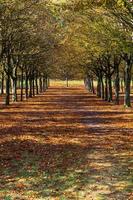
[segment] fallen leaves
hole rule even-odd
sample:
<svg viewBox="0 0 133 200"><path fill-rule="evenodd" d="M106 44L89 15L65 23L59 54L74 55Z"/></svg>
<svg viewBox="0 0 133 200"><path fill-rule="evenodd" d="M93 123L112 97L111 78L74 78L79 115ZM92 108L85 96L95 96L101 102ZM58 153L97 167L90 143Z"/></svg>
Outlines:
<svg viewBox="0 0 133 200"><path fill-rule="evenodd" d="M12 199L36 200L47 199L53 200L70 199L89 199L97 200L101 198L110 199L130 199L131 193L133 166L132 168L133 144L133 110L124 110L121 106L117 106L104 102L92 95L87 93L82 87L77 88L51 88L43 95L37 96L22 103L13 105L7 108L2 109L0 115L0 157L1 161L0 165L1 185L0 199L4 200L9 197Z"/></svg>

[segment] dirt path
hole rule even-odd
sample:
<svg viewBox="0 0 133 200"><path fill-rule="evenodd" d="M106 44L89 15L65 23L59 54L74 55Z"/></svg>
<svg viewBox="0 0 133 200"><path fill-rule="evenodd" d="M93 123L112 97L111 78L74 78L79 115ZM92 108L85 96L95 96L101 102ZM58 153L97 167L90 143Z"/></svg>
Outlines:
<svg viewBox="0 0 133 200"><path fill-rule="evenodd" d="M104 102L90 94L82 88L50 88L46 93L22 103L18 103L11 106L0 111L0 176L1 179L0 184L0 200L74 200L129 200L133 199L132 189L133 185L133 109L126 110L122 107L115 106Z"/></svg>

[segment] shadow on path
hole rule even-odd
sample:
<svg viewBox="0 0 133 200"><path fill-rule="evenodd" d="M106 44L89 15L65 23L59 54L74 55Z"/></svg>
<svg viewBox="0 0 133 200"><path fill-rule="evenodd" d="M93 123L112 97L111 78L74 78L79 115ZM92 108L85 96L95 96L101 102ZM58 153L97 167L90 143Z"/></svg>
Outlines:
<svg viewBox="0 0 133 200"><path fill-rule="evenodd" d="M23 103L16 104L1 110L0 115L0 157L1 161L0 166L0 186L1 190L0 195L0 199L13 199L28 200L32 199L39 200L43 199L76 200L96 200L105 199L119 200L132 199L132 189L133 185L132 181L133 173L132 168L133 164L132 160L133 152L133 110L128 110L106 103L90 94L82 88L50 88L44 95L40 95Z"/></svg>

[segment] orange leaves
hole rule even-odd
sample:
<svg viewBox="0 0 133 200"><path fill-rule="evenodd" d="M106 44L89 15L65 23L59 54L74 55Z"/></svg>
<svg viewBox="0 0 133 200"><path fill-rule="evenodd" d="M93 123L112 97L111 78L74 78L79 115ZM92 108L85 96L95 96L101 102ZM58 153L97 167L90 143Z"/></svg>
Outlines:
<svg viewBox="0 0 133 200"><path fill-rule="evenodd" d="M16 188L22 190L26 187L24 184L25 183L19 182L16 184Z"/></svg>
<svg viewBox="0 0 133 200"><path fill-rule="evenodd" d="M5 194L10 194L15 200L14 191L19 192L19 199L31 200L29 199L38 200L48 197L52 200L64 198L72 199L76 198L83 199L98 199L101 192L106 199L106 193L113 199L118 199L119 195L121 199L127 199L130 195L131 185L130 181L132 170L132 163L131 159L133 155L132 149L133 135L133 124L132 120L133 114L132 110L125 111L123 108L105 103L92 95L87 93L82 87L76 88L57 88L51 88L44 94L17 105L13 105L8 108L3 109L0 115L0 158L1 160L0 167L2 191L0 195L2 199Z"/></svg>

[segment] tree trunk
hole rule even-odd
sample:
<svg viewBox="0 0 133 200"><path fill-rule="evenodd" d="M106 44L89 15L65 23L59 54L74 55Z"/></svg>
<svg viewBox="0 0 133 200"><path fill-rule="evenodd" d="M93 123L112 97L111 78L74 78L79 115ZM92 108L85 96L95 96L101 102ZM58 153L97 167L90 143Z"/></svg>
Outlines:
<svg viewBox="0 0 133 200"><path fill-rule="evenodd" d="M105 101L109 100L108 99L108 81L107 76L106 74L105 81Z"/></svg>
<svg viewBox="0 0 133 200"><path fill-rule="evenodd" d="M30 76L29 83L30 89L29 94L30 99L32 96L32 78Z"/></svg>
<svg viewBox="0 0 133 200"><path fill-rule="evenodd" d="M42 89L43 91L42 86L42 78L40 76L39 81L39 83L40 93L42 93Z"/></svg>
<svg viewBox="0 0 133 200"><path fill-rule="evenodd" d="M48 76L47 81L47 90L50 86L50 78Z"/></svg>
<svg viewBox="0 0 133 200"><path fill-rule="evenodd" d="M44 76L43 79L43 93L46 89L46 81Z"/></svg>
<svg viewBox="0 0 133 200"><path fill-rule="evenodd" d="M85 88L88 90L88 78L85 78L84 81Z"/></svg>
<svg viewBox="0 0 133 200"><path fill-rule="evenodd" d="M91 86L92 84L92 93L95 94L94 82L93 77L91 81L92 82Z"/></svg>
<svg viewBox="0 0 133 200"><path fill-rule="evenodd" d="M36 93L38 96L39 92L38 83L38 79L37 75L35 80L36 88Z"/></svg>
<svg viewBox="0 0 133 200"><path fill-rule="evenodd" d="M67 76L66 81L66 86L69 87L69 80Z"/></svg>
<svg viewBox="0 0 133 200"><path fill-rule="evenodd" d="M103 77L101 77L101 98L104 99L104 86Z"/></svg>
<svg viewBox="0 0 133 200"><path fill-rule="evenodd" d="M101 82L100 77L98 77L97 84L97 96L100 97L101 97Z"/></svg>
<svg viewBox="0 0 133 200"><path fill-rule="evenodd" d="M92 78L90 78L90 91L93 92L93 87L92 89L93 85L92 82Z"/></svg>
<svg viewBox="0 0 133 200"><path fill-rule="evenodd" d="M119 66L114 66L116 67L115 76L115 104L118 105L119 105L119 98L120 84L119 71Z"/></svg>
<svg viewBox="0 0 133 200"><path fill-rule="evenodd" d="M49 86L48 87L49 83L49 79L47 77L45 81L46 83L46 90L47 90Z"/></svg>
<svg viewBox="0 0 133 200"><path fill-rule="evenodd" d="M23 69L22 67L21 78L21 99L19 100L23 101L23 86L24 78L23 73Z"/></svg>
<svg viewBox="0 0 133 200"><path fill-rule="evenodd" d="M13 94L13 98L12 98L14 103L15 102L17 101L17 78L13 78L13 87L12 92L13 90L12 94L13 92L12 96Z"/></svg>
<svg viewBox="0 0 133 200"><path fill-rule="evenodd" d="M22 77L18 76L18 89L22 88L21 87L21 78Z"/></svg>
<svg viewBox="0 0 133 200"><path fill-rule="evenodd" d="M4 72L2 72L2 76L1 85L1 95L5 94L4 93Z"/></svg>
<svg viewBox="0 0 133 200"><path fill-rule="evenodd" d="M109 93L108 98L108 102L111 102L112 100L112 80L111 76L108 76L108 84L109 88L108 86Z"/></svg>
<svg viewBox="0 0 133 200"><path fill-rule="evenodd" d="M28 87L29 89L28 84L28 77L26 72L25 81L25 96L27 100L28 96Z"/></svg>
<svg viewBox="0 0 133 200"><path fill-rule="evenodd" d="M92 89L91 80L89 76L88 81L88 88L91 93Z"/></svg>
<svg viewBox="0 0 133 200"><path fill-rule="evenodd" d="M123 94L124 90L124 85L123 84L124 80L122 78L121 80L121 91Z"/></svg>
<svg viewBox="0 0 133 200"><path fill-rule="evenodd" d="M35 96L35 80L33 75L32 85L33 85L32 89L33 87L33 96Z"/></svg>
<svg viewBox="0 0 133 200"><path fill-rule="evenodd" d="M10 76L11 75L7 74L6 81L6 97L5 104L8 105L9 105L10 101Z"/></svg>
<svg viewBox="0 0 133 200"><path fill-rule="evenodd" d="M125 94L124 103L125 107L131 107L130 92L131 78L131 67L130 63L129 66L126 62L125 73Z"/></svg>

